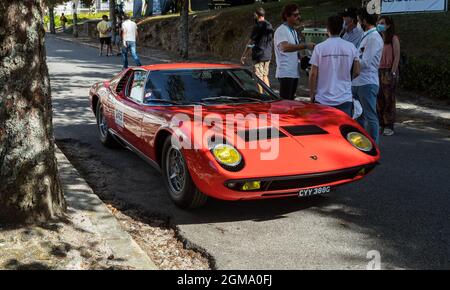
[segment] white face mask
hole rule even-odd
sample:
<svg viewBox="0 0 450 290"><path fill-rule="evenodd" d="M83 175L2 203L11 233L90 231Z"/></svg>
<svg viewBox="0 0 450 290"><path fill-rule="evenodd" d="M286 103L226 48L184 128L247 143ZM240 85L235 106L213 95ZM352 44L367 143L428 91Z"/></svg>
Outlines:
<svg viewBox="0 0 450 290"><path fill-rule="evenodd" d="M357 27L362 29L362 28L359 22L357 23Z"/></svg>

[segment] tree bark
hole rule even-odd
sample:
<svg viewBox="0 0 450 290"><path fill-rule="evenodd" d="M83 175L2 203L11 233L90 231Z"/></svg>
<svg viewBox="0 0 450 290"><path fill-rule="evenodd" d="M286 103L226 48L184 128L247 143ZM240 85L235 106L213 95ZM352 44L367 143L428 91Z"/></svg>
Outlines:
<svg viewBox="0 0 450 290"><path fill-rule="evenodd" d="M189 7L190 1L188 0L183 0L181 4L181 16L180 14L181 22L181 37L180 54L183 59L187 60L189 55L188 49L189 47Z"/></svg>
<svg viewBox="0 0 450 290"><path fill-rule="evenodd" d="M112 39L115 43L116 31L116 25L117 21L116 18L116 14L115 9L116 11L116 5L115 1L110 0L109 3L109 17L111 22L112 30L112 34L113 38Z"/></svg>
<svg viewBox="0 0 450 290"><path fill-rule="evenodd" d="M50 33L52 34L56 34L55 25L54 11L54 7L52 6L50 7L49 8L49 17L50 29Z"/></svg>
<svg viewBox="0 0 450 290"><path fill-rule="evenodd" d="M77 16L77 5L74 0L73 5L73 35L76 39L78 36L78 28L77 23L78 25Z"/></svg>
<svg viewBox="0 0 450 290"><path fill-rule="evenodd" d="M54 151L54 145L50 83L47 69L44 39L42 0L21 0L19 1L0 1L0 8L0 222L27 223L43 222L61 216L65 210L65 203L58 176L58 171Z"/></svg>

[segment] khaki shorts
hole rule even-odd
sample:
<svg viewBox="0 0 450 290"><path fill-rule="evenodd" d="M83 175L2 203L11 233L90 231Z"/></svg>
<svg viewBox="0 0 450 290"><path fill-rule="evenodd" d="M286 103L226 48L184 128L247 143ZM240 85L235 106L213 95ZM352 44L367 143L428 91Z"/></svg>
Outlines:
<svg viewBox="0 0 450 290"><path fill-rule="evenodd" d="M263 80L265 76L268 76L269 72L269 67L270 61L262 61L264 62L259 62L254 64L254 69L256 76Z"/></svg>

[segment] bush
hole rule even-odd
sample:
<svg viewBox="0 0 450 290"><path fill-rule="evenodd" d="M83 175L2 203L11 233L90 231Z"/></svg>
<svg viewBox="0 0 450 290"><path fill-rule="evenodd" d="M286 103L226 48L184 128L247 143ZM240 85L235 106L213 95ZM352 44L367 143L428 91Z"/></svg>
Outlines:
<svg viewBox="0 0 450 290"><path fill-rule="evenodd" d="M400 77L400 81L403 88L407 90L411 90L425 92L431 97L446 100L450 100L450 58L445 60L436 60L421 58L409 58L407 64L402 71Z"/></svg>

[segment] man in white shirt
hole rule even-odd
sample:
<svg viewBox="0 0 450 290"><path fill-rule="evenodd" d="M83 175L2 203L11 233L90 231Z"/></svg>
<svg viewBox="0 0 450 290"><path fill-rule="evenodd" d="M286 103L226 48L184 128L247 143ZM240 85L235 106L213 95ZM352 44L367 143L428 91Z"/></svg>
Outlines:
<svg viewBox="0 0 450 290"><path fill-rule="evenodd" d="M364 32L364 34L358 46L358 51L361 71L359 76L352 81L352 92L355 99L359 100L364 111L358 121L368 132L377 144L379 143L379 122L377 112L377 96L379 88L379 82L378 71L384 44L383 39L377 31L375 26L377 21L378 15L374 14L369 14L364 7L358 14L358 20Z"/></svg>
<svg viewBox="0 0 450 290"><path fill-rule="evenodd" d="M314 49L314 43L299 43L298 35L295 29L300 23L300 15L298 6L295 4L288 4L283 9L282 16L284 23L276 29L274 37L274 47L277 67L276 70L276 77L279 81L280 85L280 96L281 98L294 100L300 74L298 66L299 62L298 51L304 49Z"/></svg>
<svg viewBox="0 0 450 290"><path fill-rule="evenodd" d="M339 36L342 26L343 21L342 17L336 15L328 18L327 25L327 29L330 37L325 41L317 45L313 52L310 62L312 66L309 79L310 99L314 102L334 107L342 111L352 117L353 102L352 91L352 73L355 78L359 73L359 61L357 51L353 44L340 38Z"/></svg>
<svg viewBox="0 0 450 290"><path fill-rule="evenodd" d="M138 36L138 32L136 23L130 20L128 15L124 14L123 18L126 20L122 24L122 39L123 43L122 54L122 59L123 69L128 68L128 50L130 50L131 54L136 66L140 66L142 65L136 50L136 40Z"/></svg>

